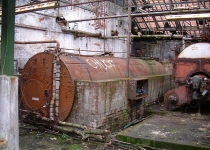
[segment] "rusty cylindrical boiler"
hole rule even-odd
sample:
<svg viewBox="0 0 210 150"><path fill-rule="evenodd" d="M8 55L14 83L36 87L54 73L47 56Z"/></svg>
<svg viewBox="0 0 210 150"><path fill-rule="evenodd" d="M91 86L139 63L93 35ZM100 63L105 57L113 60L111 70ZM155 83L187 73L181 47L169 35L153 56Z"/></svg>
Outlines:
<svg viewBox="0 0 210 150"><path fill-rule="evenodd" d="M176 82L178 86L178 87L167 92L164 96L164 100L165 104L168 109L175 109L196 99L199 104L202 100L203 101L209 100L210 94L210 79L210 43L197 43L191 45L186 48L179 54L174 63L174 74L173 72L175 84Z"/></svg>
<svg viewBox="0 0 210 150"><path fill-rule="evenodd" d="M125 59L110 57L85 57L81 56L59 55L46 52L42 52L35 55L29 59L24 68L22 72L21 79L21 88L22 102L26 110L32 110L37 112L43 116L53 120L56 118L61 121L63 121L67 118L70 113L73 106L74 101L75 97L75 91L74 80L98 80L126 78L126 61ZM130 78L163 74L165 74L165 70L163 66L158 62L154 60L146 60L134 58L130 58L129 65L129 73Z"/></svg>

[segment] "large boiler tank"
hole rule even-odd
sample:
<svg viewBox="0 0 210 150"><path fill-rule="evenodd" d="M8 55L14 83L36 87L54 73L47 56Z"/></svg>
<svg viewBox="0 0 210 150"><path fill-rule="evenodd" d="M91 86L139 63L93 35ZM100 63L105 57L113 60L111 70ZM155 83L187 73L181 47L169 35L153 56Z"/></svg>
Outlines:
<svg viewBox="0 0 210 150"><path fill-rule="evenodd" d="M61 55L54 54L46 52L42 52L35 55L29 59L24 68L22 72L21 79L21 92L23 105L26 110L33 110L40 113L44 117L50 118L52 117L57 118L61 121L63 121L67 118L70 113L72 109L75 97L75 89L74 80L100 80L111 79L126 78L126 60L120 58L108 57L85 57L81 56ZM162 65L158 62L154 60L146 60L140 59L130 58L129 65L129 74L130 78L163 74L165 74L165 70Z"/></svg>
<svg viewBox="0 0 210 150"><path fill-rule="evenodd" d="M178 87L167 92L164 97L164 101L167 108L171 109L175 109L194 100L198 102L209 100L209 96L210 86L209 82L210 76L210 43L197 43L189 46L182 51L178 56L174 63L174 74L173 72L175 84L176 82L178 86Z"/></svg>

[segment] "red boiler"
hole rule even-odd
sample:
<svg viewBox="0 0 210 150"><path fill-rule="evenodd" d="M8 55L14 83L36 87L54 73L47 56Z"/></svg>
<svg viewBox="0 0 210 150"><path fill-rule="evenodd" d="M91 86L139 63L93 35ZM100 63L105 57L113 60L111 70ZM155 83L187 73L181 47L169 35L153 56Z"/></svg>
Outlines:
<svg viewBox="0 0 210 150"><path fill-rule="evenodd" d="M210 94L210 79L210 43L197 43L191 45L186 48L179 54L174 63L174 68L173 72L174 78L175 83L177 83L178 87L167 92L164 96L164 100L165 104L168 109L175 109L196 99L199 105L201 101L205 101L209 100Z"/></svg>

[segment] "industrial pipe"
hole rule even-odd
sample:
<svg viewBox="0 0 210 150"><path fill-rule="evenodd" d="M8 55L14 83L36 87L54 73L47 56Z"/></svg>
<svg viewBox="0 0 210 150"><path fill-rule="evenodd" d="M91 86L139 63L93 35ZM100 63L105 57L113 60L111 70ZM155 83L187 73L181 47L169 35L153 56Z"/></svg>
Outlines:
<svg viewBox="0 0 210 150"><path fill-rule="evenodd" d="M15 24L16 27L18 27L30 29L39 30L43 31L47 31L47 29L45 28L34 26L21 24Z"/></svg>
<svg viewBox="0 0 210 150"><path fill-rule="evenodd" d="M69 51L67 50L72 51L70 50L75 51L80 51L78 52L82 51L93 52L103 52L101 51L88 50L81 50L80 48L76 49L77 48L73 49L61 48L59 49L64 50L65 50ZM128 53L126 52L110 52L113 53ZM106 52L106 51L105 50L105 52Z"/></svg>
<svg viewBox="0 0 210 150"><path fill-rule="evenodd" d="M60 125L72 127L81 129L85 130L83 129L87 129L87 127L82 125L76 124L71 123L67 122L58 121L59 126Z"/></svg>
<svg viewBox="0 0 210 150"><path fill-rule="evenodd" d="M175 35L139 35L141 36L137 35L130 35L130 38L152 38L150 37L157 38L175 38L179 39L183 38L183 35L173 34ZM69 33L83 33L88 35L92 35L97 34L97 35L101 33L94 33L81 31L77 30L65 29L63 27L62 32ZM124 38L128 38L128 35L124 35L120 36L97 36L98 38L107 39L111 39Z"/></svg>
<svg viewBox="0 0 210 150"><path fill-rule="evenodd" d="M51 1L53 0L49 0L47 1L41 1L32 3L28 3L28 4L16 6L16 8L26 7L29 6L37 4L37 5L49 3L47 2L56 2L56 0Z"/></svg>
<svg viewBox="0 0 210 150"><path fill-rule="evenodd" d="M100 33L94 33L82 31L76 30L67 29L63 28L62 31L62 32L69 33L69 32L74 34L75 37L99 37L97 38L102 37L102 34Z"/></svg>
<svg viewBox="0 0 210 150"><path fill-rule="evenodd" d="M74 36L77 37L99 37L97 38L101 37L101 33L91 33L93 34L81 33L75 32Z"/></svg>
<svg viewBox="0 0 210 150"><path fill-rule="evenodd" d="M19 41L15 41L15 44L35 44L48 43L56 43L57 45L56 50L57 52L60 48L60 42L57 40L46 40L44 41L29 41L25 42Z"/></svg>
<svg viewBox="0 0 210 150"><path fill-rule="evenodd" d="M40 15L47 17L56 18L58 16L55 16L51 15L38 12L30 12L32 13Z"/></svg>
<svg viewBox="0 0 210 150"><path fill-rule="evenodd" d="M21 24L15 24L16 27L26 28L31 29L44 31L48 31L46 30L48 29L40 27L36 26L29 25ZM1 20L0 23L1 24L2 24Z"/></svg>
<svg viewBox="0 0 210 150"><path fill-rule="evenodd" d="M141 36L137 35L132 35L129 37L134 38L179 38L177 39L181 38L180 39L184 37L181 35L175 34L177 35L139 35ZM127 36L123 35L121 36L106 36L107 39L124 38L127 38Z"/></svg>

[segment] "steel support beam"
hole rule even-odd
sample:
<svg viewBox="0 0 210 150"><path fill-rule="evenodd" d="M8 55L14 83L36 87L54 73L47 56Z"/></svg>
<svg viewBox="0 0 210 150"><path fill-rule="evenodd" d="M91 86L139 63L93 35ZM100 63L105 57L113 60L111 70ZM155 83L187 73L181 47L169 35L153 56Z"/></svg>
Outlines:
<svg viewBox="0 0 210 150"><path fill-rule="evenodd" d="M184 37L181 35L175 34L177 35L139 35L141 36L137 35L131 35L130 38L170 38L168 39L172 38L177 39L181 39ZM110 39L125 38L127 37L128 39L128 36L108 36L105 38Z"/></svg>
<svg viewBox="0 0 210 150"><path fill-rule="evenodd" d="M126 77L130 78L129 77L129 61L130 57L131 45L131 39L130 41L131 37L130 39L131 31L131 0L128 0L128 28L127 43L127 49L126 64Z"/></svg>
<svg viewBox="0 0 210 150"><path fill-rule="evenodd" d="M151 31L182 31L182 28L183 28L184 31L195 30L202 30L203 28L202 27L194 26L184 26L186 27L179 28L173 27L163 28L165 27L155 28L150 28ZM141 31L148 31L148 29L144 28L142 28ZM208 26L207 29L210 29Z"/></svg>
<svg viewBox="0 0 210 150"><path fill-rule="evenodd" d="M179 5L183 2L180 3L179 1L175 2L168 2L162 3L158 2L158 3L147 4L147 5L151 6L155 6L166 5L164 6L169 5ZM193 0L187 1L185 0L185 4L198 4L198 0L194 0L193 2ZM209 2L209 0L202 0L202 2Z"/></svg>
<svg viewBox="0 0 210 150"><path fill-rule="evenodd" d="M163 16L171 14L184 14L189 13L187 14L198 13L206 13L210 12L210 9L198 9L194 10L194 9L192 10L185 10L177 11L179 10L175 11L166 11L156 12L140 13L131 14L131 17L138 17L153 16ZM107 19L117 18L128 17L128 14L124 14L126 15L116 15L112 16L100 17L92 18L84 19L70 20L66 22L72 23L73 22L88 21L94 20Z"/></svg>
<svg viewBox="0 0 210 150"><path fill-rule="evenodd" d="M1 38L1 68L1 74L4 75L13 76L14 74L14 35L15 17L15 0L2 0L2 19Z"/></svg>
<svg viewBox="0 0 210 150"><path fill-rule="evenodd" d="M176 15L168 15L164 16L166 17L166 20L184 20L182 19L186 20L190 20L201 19L205 19L203 18L208 19L210 18L210 13L203 13L201 14L190 14Z"/></svg>
<svg viewBox="0 0 210 150"><path fill-rule="evenodd" d="M38 11L47 9L56 8L58 7L57 1L53 1L51 2L43 2L35 4L31 4L27 5L19 6L15 8L15 14L20 14L30 12ZM2 16L2 12L0 10L0 16Z"/></svg>

